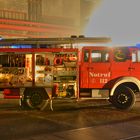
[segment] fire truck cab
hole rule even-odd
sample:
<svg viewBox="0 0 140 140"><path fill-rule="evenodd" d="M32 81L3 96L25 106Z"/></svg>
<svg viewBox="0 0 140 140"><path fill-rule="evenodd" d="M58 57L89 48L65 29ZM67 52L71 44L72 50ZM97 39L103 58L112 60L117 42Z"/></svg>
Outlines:
<svg viewBox="0 0 140 140"><path fill-rule="evenodd" d="M108 98L114 106L120 109L126 109L131 108L134 104L136 99L135 96L140 90L140 52L139 48L133 47L99 47L93 46L91 47L83 47L82 50L82 59L80 65L80 97L85 97L98 98Z"/></svg>
<svg viewBox="0 0 140 140"><path fill-rule="evenodd" d="M0 41L0 96L2 93L2 97L7 99L11 99L15 98L20 100L20 104L22 107L26 107L34 109L44 109L50 101L52 109L52 101L58 99L62 101L68 99L73 101L77 101L93 99L106 99L110 101L116 108L123 109L128 109L132 108L136 100L136 94L138 94L140 90L140 49L137 47L106 47L102 46L90 45L86 46L84 42L100 42L104 39L90 38L50 38L46 39L6 39ZM84 43L79 47L78 43ZM106 42L109 40L105 38Z"/></svg>

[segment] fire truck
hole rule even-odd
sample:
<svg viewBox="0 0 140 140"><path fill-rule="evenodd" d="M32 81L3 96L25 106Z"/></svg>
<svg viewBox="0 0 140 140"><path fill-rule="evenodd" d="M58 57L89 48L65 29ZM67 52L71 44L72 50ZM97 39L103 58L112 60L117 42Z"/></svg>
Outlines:
<svg viewBox="0 0 140 140"><path fill-rule="evenodd" d="M21 107L27 107L33 109L44 109L48 103L51 103L51 107L53 110L52 105L53 101L58 99L62 101L67 99L68 100L76 101L87 100L91 101L95 99L100 101L102 99L106 99L110 101L112 105L119 109L131 109L136 101L136 95L138 95L140 90L140 49L137 47L128 47L123 46L119 47L109 47L101 45L95 45L98 43L103 43L111 41L109 38L85 37L81 36L77 37L73 36L66 38L46 38L34 39L36 38L4 39L0 40L0 97L6 99L19 99Z"/></svg>

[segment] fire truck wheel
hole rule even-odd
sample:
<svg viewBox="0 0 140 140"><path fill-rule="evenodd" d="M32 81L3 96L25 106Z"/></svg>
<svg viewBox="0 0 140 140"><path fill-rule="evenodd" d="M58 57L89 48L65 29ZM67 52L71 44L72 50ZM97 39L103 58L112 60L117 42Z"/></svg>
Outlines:
<svg viewBox="0 0 140 140"><path fill-rule="evenodd" d="M114 106L119 109L125 109L123 110L127 109L125 110L130 109L131 109L135 102L136 98L134 93L133 90L128 87L127 87L123 85L122 85L118 87L117 88L114 93L112 100L113 101L111 101Z"/></svg>
<svg viewBox="0 0 140 140"><path fill-rule="evenodd" d="M48 96L44 89L40 88L36 88L34 89L30 89L26 90L24 97L25 96L24 98L26 99L24 99L27 106L31 109L38 109L42 110L43 107L44 109L48 102Z"/></svg>

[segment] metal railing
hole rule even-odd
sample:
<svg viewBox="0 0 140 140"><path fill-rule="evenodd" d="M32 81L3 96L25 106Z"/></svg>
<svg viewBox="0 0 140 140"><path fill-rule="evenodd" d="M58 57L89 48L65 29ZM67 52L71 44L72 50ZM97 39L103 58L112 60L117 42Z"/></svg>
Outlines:
<svg viewBox="0 0 140 140"><path fill-rule="evenodd" d="M27 20L27 13L23 12L14 11L10 10L0 10L0 18L11 19L23 20Z"/></svg>

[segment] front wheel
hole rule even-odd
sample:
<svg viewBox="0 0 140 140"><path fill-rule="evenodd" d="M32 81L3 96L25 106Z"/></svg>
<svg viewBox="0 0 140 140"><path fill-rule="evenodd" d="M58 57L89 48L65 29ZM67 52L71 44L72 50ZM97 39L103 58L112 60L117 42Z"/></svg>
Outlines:
<svg viewBox="0 0 140 140"><path fill-rule="evenodd" d="M117 87L111 100L112 103L116 108L121 109L131 109L135 103L136 99L135 95L132 89L130 89L130 88L123 85L119 85L121 86Z"/></svg>

